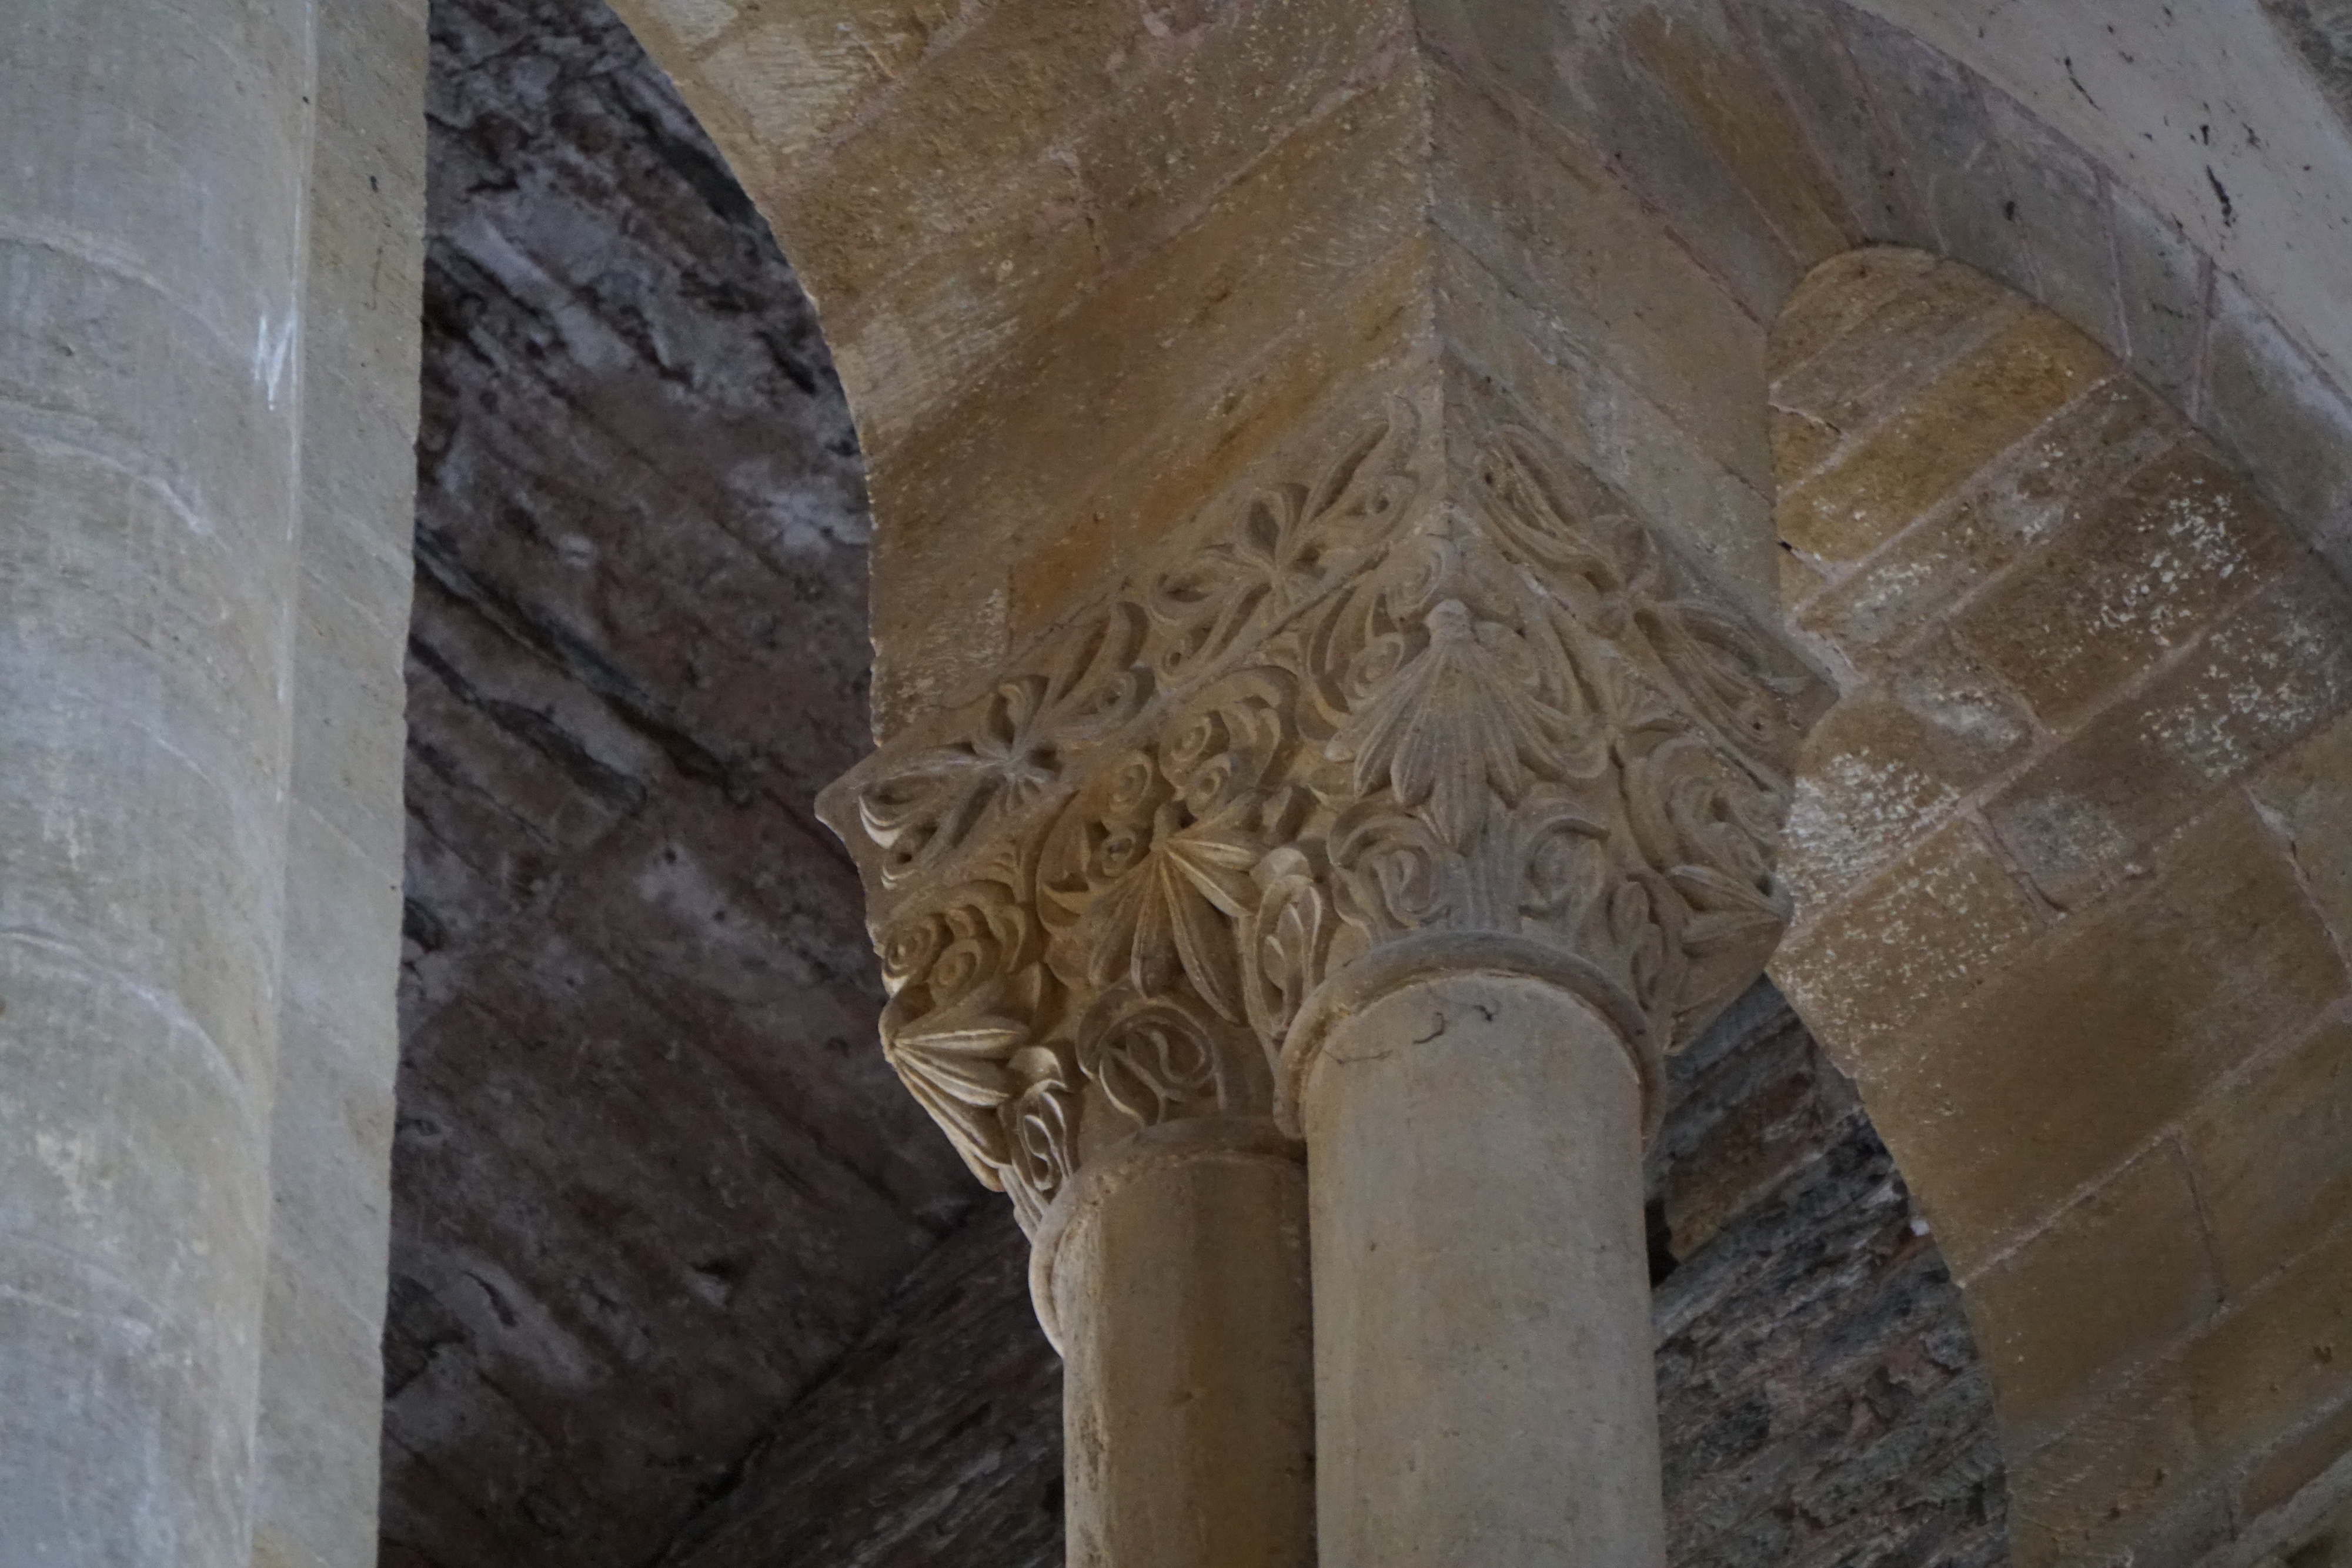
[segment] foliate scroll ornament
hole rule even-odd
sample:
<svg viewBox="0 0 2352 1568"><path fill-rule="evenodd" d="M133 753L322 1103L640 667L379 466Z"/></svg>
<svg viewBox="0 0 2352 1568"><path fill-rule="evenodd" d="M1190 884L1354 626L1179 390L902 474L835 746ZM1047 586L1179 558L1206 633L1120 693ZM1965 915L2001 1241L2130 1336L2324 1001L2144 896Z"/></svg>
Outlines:
<svg viewBox="0 0 2352 1568"><path fill-rule="evenodd" d="M975 882L955 886L935 902L902 914L880 932L878 944L887 999L880 1020L885 1056L908 1089L948 1134L976 1176L988 1185L1013 1192L1025 1215L1040 1211L1074 1166L1072 1089L1079 1078L1069 1052L1049 1041L1057 999L1043 960L1044 943L1032 909L1004 883Z"/></svg>
<svg viewBox="0 0 2352 1568"><path fill-rule="evenodd" d="M1705 594L1601 486L1515 429L1491 431L1449 496L1420 476L1440 458L1411 416L1394 410L1311 481L1276 487L1242 507L1227 534L1082 622L929 741L886 750L830 791L826 806L865 870L893 996L883 1027L892 1061L985 1178L1013 1190L1026 1217L1049 1201L1089 1137L1081 1113L1141 1124L1181 1116L1266 1114L1293 1025L1318 988L1366 953L1431 933L1490 935L1572 955L1595 1003L1656 1049L1690 1036L1760 967L1787 915L1772 867L1795 746L1822 693L1801 666Z"/></svg>

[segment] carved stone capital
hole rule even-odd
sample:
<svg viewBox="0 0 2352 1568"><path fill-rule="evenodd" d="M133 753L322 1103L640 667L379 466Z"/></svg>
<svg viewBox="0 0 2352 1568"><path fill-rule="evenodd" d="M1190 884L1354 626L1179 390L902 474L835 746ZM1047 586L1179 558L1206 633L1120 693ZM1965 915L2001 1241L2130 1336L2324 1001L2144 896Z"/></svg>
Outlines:
<svg viewBox="0 0 2352 1568"><path fill-rule="evenodd" d="M1794 750L1819 690L1804 669L1712 597L1589 475L1509 426L1437 435L1400 402L1312 472L1254 496L1183 559L1131 584L1045 641L987 696L894 740L830 789L820 806L862 868L889 998L881 1026L887 1057L986 1183L1010 1191L1032 1232L1083 1160L1140 1130L1190 1118L1291 1118L1294 1084L1355 966L1454 962L1535 974L1573 991L1618 1026L1644 1073L1753 978L1780 935L1787 904L1771 871Z"/></svg>

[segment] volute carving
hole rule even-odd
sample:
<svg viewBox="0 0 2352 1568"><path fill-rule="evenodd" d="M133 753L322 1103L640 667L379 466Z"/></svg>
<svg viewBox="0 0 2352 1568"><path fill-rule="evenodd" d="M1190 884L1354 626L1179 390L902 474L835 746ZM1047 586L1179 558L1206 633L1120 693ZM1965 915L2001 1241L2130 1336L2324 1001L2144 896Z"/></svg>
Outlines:
<svg viewBox="0 0 2352 1568"><path fill-rule="evenodd" d="M1647 1053L1689 1036L1758 972L1787 915L1772 866L1796 743L1820 695L1803 668L1705 595L1600 483L1513 427L1486 430L1443 486L1438 443L1396 404L1319 474L1251 499L1223 536L1053 636L989 696L878 752L831 789L822 805L864 871L888 992L882 1033L889 1060L984 1181L1009 1191L1033 1229L1079 1161L1082 1105L1143 1126L1186 1117L1274 1114L1293 1024L1318 987L1370 952L1440 933L1484 933L1569 954L1578 986Z"/></svg>

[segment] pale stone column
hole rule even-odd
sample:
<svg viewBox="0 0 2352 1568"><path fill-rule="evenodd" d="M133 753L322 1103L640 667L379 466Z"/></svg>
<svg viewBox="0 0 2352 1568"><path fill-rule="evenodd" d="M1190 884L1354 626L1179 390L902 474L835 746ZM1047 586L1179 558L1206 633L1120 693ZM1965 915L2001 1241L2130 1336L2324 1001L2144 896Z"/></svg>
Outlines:
<svg viewBox="0 0 2352 1568"><path fill-rule="evenodd" d="M862 866L888 988L884 1049L983 1178L1012 1191L1041 1249L1039 1305L1069 1355L1073 1561L1118 1568L1299 1562L1311 1554L1291 1490L1237 1479L1292 1450L1299 1395L1265 1396L1263 1368L1295 1366L1297 1243L1279 1166L1203 1166L1203 1150L1263 1119L1309 1145L1319 1560L1339 1568L1661 1562L1639 1159L1664 1045L1696 1030L1757 974L1785 918L1770 867L1794 746L1819 688L1664 553L1605 486L1537 435L1434 389L1362 402L1300 436L1284 463L1197 520L1189 550L1140 569L1106 601L1075 611L977 697L901 733L829 791L822 807Z"/></svg>
<svg viewBox="0 0 2352 1568"><path fill-rule="evenodd" d="M1033 1241L1032 1288L1043 1326L1066 1359L1066 1500L1068 1558L1075 1568L1309 1568L1314 1560L1312 1368L1304 1149L1272 1122L1269 1065L1254 1039L1198 998L1146 997L1137 977L1053 962L1059 916L1014 901L1004 883L899 875L879 890L876 924L891 998L881 1020L886 1053L984 1181L1009 1193Z"/></svg>
<svg viewBox="0 0 2352 1568"><path fill-rule="evenodd" d="M1198 1121L1157 1127L1078 1176L1041 1229L1035 1252L1038 1307L1066 1359L1066 1554L1071 1568L1303 1568L1313 1560L1313 1432L1306 1179L1299 1149L1266 1122Z"/></svg>
<svg viewBox="0 0 2352 1568"><path fill-rule="evenodd" d="M1654 1065L1572 989L1496 953L1444 953L1433 974L1381 963L1373 982L1314 1017L1320 1039L1304 1067L1303 1117L1312 1160L1321 1562L1334 1568L1534 1568L1589 1564L1647 1568L1665 1563L1641 1176L1645 1076L1654 1084Z"/></svg>
<svg viewBox="0 0 2352 1568"><path fill-rule="evenodd" d="M312 14L303 1L10 0L0 16L0 1564L247 1568L280 964L297 517L301 277L310 125Z"/></svg>

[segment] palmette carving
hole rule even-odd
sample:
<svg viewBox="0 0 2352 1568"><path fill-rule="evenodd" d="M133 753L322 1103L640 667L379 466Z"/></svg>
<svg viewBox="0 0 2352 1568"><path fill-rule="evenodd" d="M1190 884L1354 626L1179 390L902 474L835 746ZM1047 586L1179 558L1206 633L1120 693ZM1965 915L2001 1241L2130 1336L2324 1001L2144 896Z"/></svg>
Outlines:
<svg viewBox="0 0 2352 1568"><path fill-rule="evenodd" d="M1786 917L1772 866L1795 744L1820 695L1810 677L1731 613L1703 597L1601 486L1517 430L1492 430L1450 495L1423 477L1441 461L1413 418L1398 407L1312 482L1280 487L1244 505L1230 532L1051 641L1023 673L919 742L887 747L828 791L824 806L864 870L890 1000L882 1023L887 1057L984 1180L1010 1190L1032 1228L1102 1130L1080 1126L1086 1113L1139 1126L1192 1116L1267 1115L1291 1026L1318 987L1370 951L1427 933L1491 933L1572 953L1603 1013L1642 1032L1643 1051L1689 1037L1761 967Z"/></svg>

